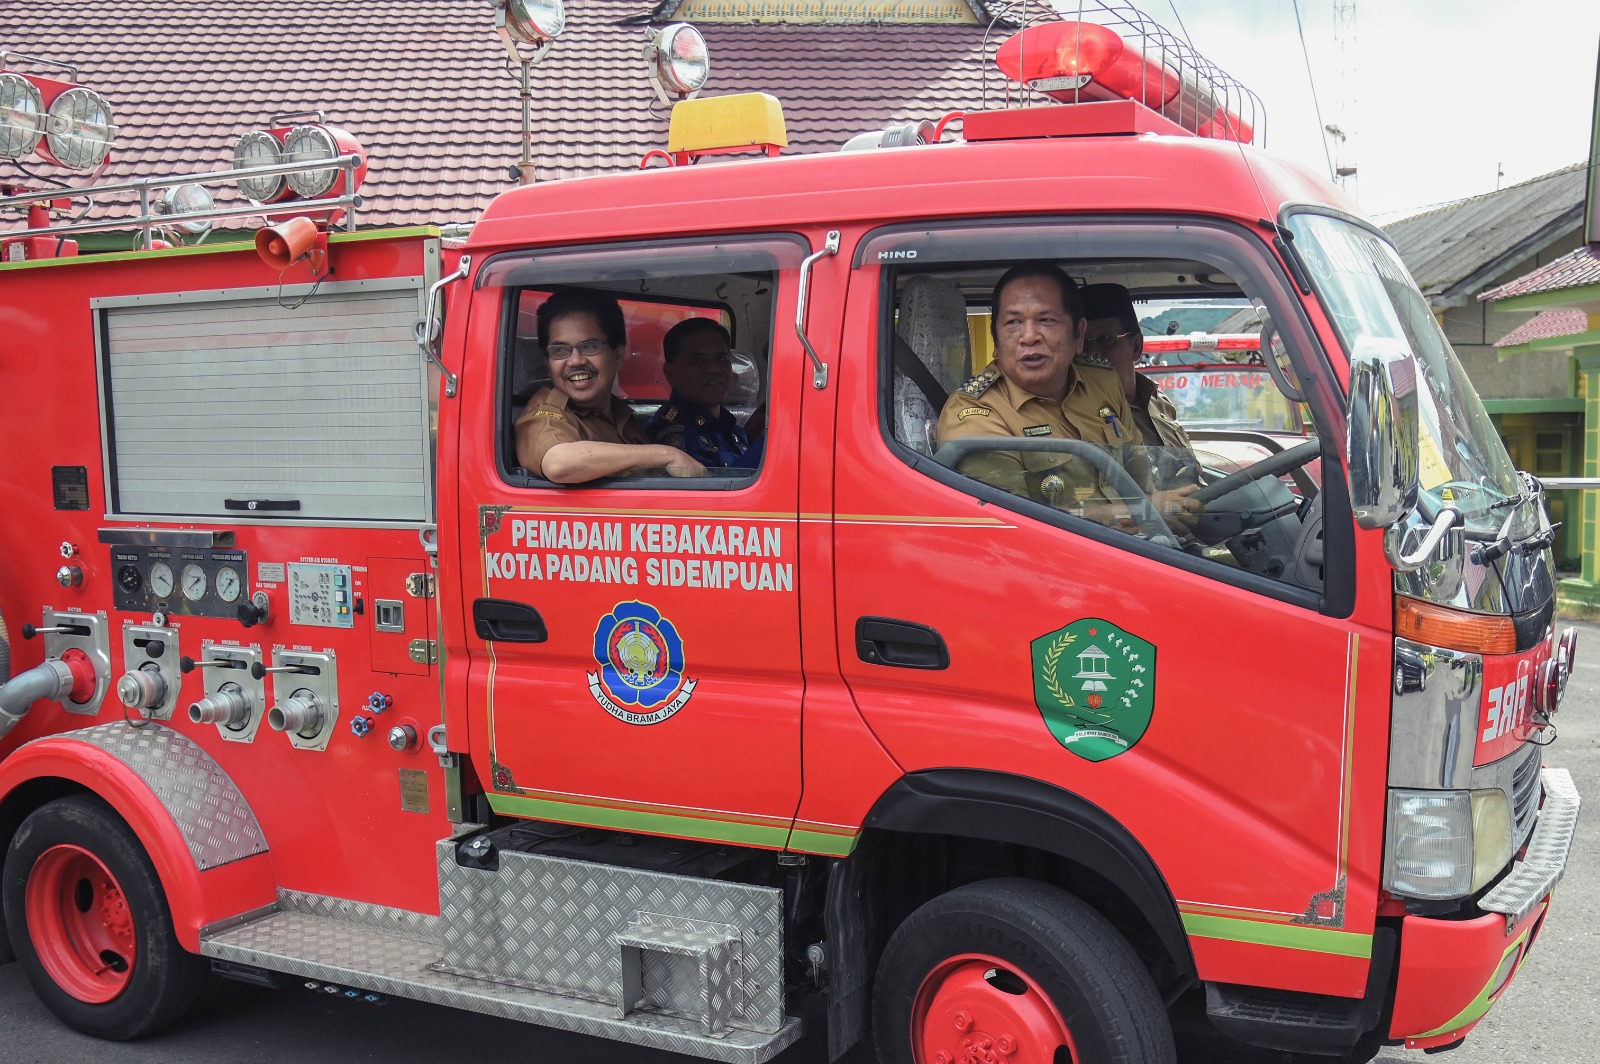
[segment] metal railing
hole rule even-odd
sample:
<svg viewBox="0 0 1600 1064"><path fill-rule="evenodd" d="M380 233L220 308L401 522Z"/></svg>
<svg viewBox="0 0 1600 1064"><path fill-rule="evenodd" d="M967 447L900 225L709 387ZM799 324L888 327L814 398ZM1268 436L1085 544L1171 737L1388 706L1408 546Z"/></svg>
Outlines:
<svg viewBox="0 0 1600 1064"><path fill-rule="evenodd" d="M0 236L10 239L37 236L139 229L143 247L150 249L157 229L190 222L254 216L268 217L338 209L343 210L342 229L355 231L355 211L363 204L360 196L354 193L311 199L296 199L237 207L215 207L209 210L177 213L156 210L152 193L187 184L225 183L242 178L278 176L336 169L344 171L343 188L351 188L362 157L353 153L325 161L284 163L172 177L153 177L90 186L46 189L0 197L0 210L56 199L84 197L95 199L129 193L136 193L137 201L123 206L138 208L135 216L115 215L88 221L68 222L41 227L0 230Z"/></svg>

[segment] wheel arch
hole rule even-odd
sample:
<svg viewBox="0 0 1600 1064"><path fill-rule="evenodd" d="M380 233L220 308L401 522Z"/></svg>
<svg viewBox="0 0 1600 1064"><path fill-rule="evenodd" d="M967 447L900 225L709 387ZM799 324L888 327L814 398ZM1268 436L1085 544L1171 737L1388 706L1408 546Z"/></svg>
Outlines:
<svg viewBox="0 0 1600 1064"><path fill-rule="evenodd" d="M63 734L32 742L0 761L0 856L27 815L58 797L85 792L103 800L132 830L153 865L172 914L175 934L186 950L198 953L202 928L233 916L275 903L277 887L269 855L264 851L219 865L201 869L172 812L146 779L120 758L100 747Z"/></svg>
<svg viewBox="0 0 1600 1064"><path fill-rule="evenodd" d="M1043 855L1095 877L1099 890L1079 892L1081 899L1097 910L1141 923L1171 970L1185 985L1195 977L1195 962L1174 896L1155 862L1130 831L1106 811L1078 795L1042 780L1008 773L968 769L936 769L907 774L888 787L865 818L863 835L855 851L833 867L824 908L830 955L829 1057L837 1058L864 1034L873 973L887 938L907 910L926 899L904 894L912 863L904 860L907 846L940 846L952 841L980 846L1017 859Z"/></svg>

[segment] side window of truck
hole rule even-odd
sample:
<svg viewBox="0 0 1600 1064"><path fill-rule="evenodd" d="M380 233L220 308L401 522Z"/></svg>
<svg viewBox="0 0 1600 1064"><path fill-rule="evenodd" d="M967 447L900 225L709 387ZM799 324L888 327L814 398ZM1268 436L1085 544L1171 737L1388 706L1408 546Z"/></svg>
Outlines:
<svg viewBox="0 0 1600 1064"><path fill-rule="evenodd" d="M744 486L759 477L764 453L776 308L788 285L807 247L800 239L780 237L734 239L718 243L678 242L532 251L502 256L486 265L478 285L502 290L497 448L502 479L514 487L547 487L551 482L535 476L519 462L516 427L519 417L553 402L566 402L563 383L540 339L541 308L554 299L620 309L624 335L610 392L613 410L623 410L641 437L679 447L706 466L705 477L673 477L656 468L568 487L618 486L713 490Z"/></svg>
<svg viewBox="0 0 1600 1064"><path fill-rule="evenodd" d="M1321 424L1339 424L1336 403L1319 418L1306 391L1311 380L1332 400L1331 376L1284 284L1243 233L1229 228L1049 224L883 230L866 241L857 263L880 264L880 409L883 432L902 459L946 483L1061 527L1284 598L1319 604L1330 579L1329 511L1345 512L1341 491L1323 495Z"/></svg>

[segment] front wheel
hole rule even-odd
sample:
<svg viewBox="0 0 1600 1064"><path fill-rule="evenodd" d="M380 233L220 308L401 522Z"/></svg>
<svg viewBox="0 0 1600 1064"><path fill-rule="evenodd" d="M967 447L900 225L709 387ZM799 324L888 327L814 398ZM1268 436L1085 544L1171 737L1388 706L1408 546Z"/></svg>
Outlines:
<svg viewBox="0 0 1600 1064"><path fill-rule="evenodd" d="M194 1003L206 981L206 962L182 949L173 931L171 915L154 868L132 830L100 799L82 794L53 801L28 815L13 838L0 875L7 929L21 964L39 997L61 1021L87 1035L125 1041L149 1034L175 1021Z"/></svg>
<svg viewBox="0 0 1600 1064"><path fill-rule="evenodd" d="M1168 1018L1152 981L1129 945L1102 916L1078 899L1057 888L1028 880L1000 879L971 884L946 893L919 908L893 933L879 967L874 996L874 1034L881 1061L891 1064L1175 1064L1176 1054Z"/></svg>

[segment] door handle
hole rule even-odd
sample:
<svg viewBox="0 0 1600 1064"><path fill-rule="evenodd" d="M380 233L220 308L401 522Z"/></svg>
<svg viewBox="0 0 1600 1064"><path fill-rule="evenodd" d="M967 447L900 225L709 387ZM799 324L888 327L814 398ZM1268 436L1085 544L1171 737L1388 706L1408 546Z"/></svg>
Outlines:
<svg viewBox="0 0 1600 1064"><path fill-rule="evenodd" d="M483 640L520 643L541 643L547 641L548 633L543 619L534 607L520 602L487 598L480 598L473 602L473 617L476 634Z"/></svg>
<svg viewBox="0 0 1600 1064"><path fill-rule="evenodd" d="M856 626L857 655L867 663L918 669L942 670L948 668L950 662L948 649L941 635L933 628L912 622L880 617L860 617Z"/></svg>

